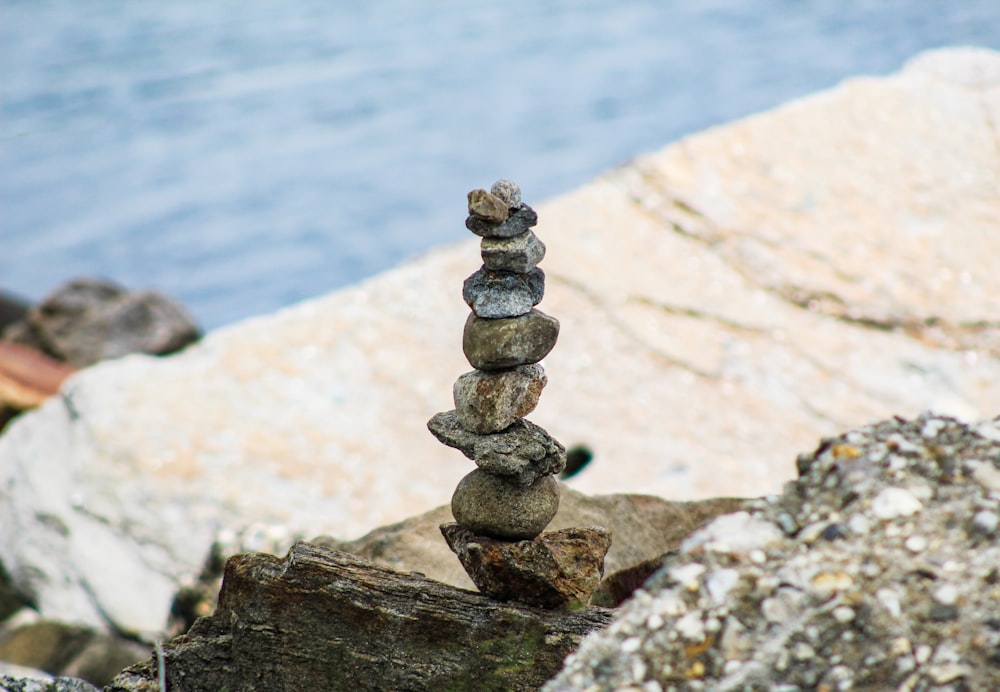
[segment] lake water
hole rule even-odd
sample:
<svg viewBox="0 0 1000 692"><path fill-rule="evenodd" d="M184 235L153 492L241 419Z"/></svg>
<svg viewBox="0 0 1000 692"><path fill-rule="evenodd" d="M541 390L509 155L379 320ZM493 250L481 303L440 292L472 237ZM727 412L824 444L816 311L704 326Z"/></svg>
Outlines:
<svg viewBox="0 0 1000 692"><path fill-rule="evenodd" d="M947 45L1000 46L1000 2L951 0L583 0L480 2L377 0L354 3L313 0L126 3L96 0L0 1L0 288L37 300L67 278L100 274L133 287L156 287L180 299L209 328L315 296L392 267L432 246L464 238L465 192L505 176L520 182L527 202L535 205L645 151L657 150L681 136L832 85L851 75L891 73L920 50Z"/></svg>

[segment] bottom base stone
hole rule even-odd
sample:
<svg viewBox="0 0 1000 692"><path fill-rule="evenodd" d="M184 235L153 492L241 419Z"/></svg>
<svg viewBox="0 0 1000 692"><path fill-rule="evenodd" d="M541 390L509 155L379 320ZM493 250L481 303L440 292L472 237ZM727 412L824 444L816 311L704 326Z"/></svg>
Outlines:
<svg viewBox="0 0 1000 692"><path fill-rule="evenodd" d="M439 527L452 551L456 553L465 570L481 592L497 600L510 601L546 608L581 608L587 605L591 595L600 584L603 573L604 559L611 545L611 533L603 527L578 527L543 533L534 539L509 542L478 535L456 523L445 523Z"/></svg>

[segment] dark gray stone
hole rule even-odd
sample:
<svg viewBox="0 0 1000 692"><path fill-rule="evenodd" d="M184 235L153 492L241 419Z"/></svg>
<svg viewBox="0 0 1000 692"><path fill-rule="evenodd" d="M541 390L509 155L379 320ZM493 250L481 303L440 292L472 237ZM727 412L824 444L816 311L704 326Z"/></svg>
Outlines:
<svg viewBox="0 0 1000 692"><path fill-rule="evenodd" d="M537 213L529 206L523 203L518 210L501 223L488 221L475 215L468 216L466 220L467 229L480 236L506 238L517 236L527 231L537 224Z"/></svg>
<svg viewBox="0 0 1000 692"><path fill-rule="evenodd" d="M530 486L524 487L509 483L501 477L492 475L481 469L475 469L461 480L455 490L451 502L452 513L458 524L476 534L504 540L525 540L533 538L540 534L556 514L559 503L559 483L551 476L541 477Z"/></svg>
<svg viewBox="0 0 1000 692"><path fill-rule="evenodd" d="M604 527L576 527L543 533L532 540L509 542L478 535L456 523L442 524L440 529L452 551L456 554L471 579L482 593L501 601L513 601L544 608L584 608L600 584L604 569L604 559L611 545L611 534Z"/></svg>
<svg viewBox="0 0 1000 692"><path fill-rule="evenodd" d="M486 269L497 271L505 271L521 273L526 273L530 271L544 258L546 247L531 230L511 238L483 238L481 245L481 254Z"/></svg>
<svg viewBox="0 0 1000 692"><path fill-rule="evenodd" d="M430 431L443 444L459 450L467 457L475 461L482 470L492 475L505 477L510 483L523 487L532 485L538 478L559 473L565 467L566 455L565 448L542 428L525 419L518 420L501 432L484 435L471 432L462 426L457 410L435 414L427 424Z"/></svg>
<svg viewBox="0 0 1000 692"><path fill-rule="evenodd" d="M498 370L538 362L548 354L555 345L559 332L559 321L535 308L527 313L518 317L499 319L485 319L470 313L465 325L463 335L463 351L472 367L481 370Z"/></svg>
<svg viewBox="0 0 1000 692"><path fill-rule="evenodd" d="M491 189L491 194L497 197L507 204L508 209L515 210L521 206L522 200L520 187L512 181L505 179L495 181Z"/></svg>
<svg viewBox="0 0 1000 692"><path fill-rule="evenodd" d="M129 291L112 282L96 279L78 279L64 285L27 313L23 319L8 326L3 333L3 338L35 348L57 359L82 367L107 359L138 352L156 355L164 355L178 350L198 340L201 334L199 327L179 303L155 291Z"/></svg>
<svg viewBox="0 0 1000 692"><path fill-rule="evenodd" d="M463 299L473 310L477 316L489 319L516 317L527 313L542 300L544 293L544 273L540 268L536 268L527 273L517 273L502 271L493 271L482 267L465 280L463 287Z"/></svg>

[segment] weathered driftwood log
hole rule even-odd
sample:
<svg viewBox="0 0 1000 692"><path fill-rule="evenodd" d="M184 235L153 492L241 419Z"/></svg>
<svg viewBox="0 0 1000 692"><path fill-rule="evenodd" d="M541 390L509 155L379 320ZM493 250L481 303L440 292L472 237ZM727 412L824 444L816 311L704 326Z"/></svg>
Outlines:
<svg viewBox="0 0 1000 692"><path fill-rule="evenodd" d="M595 607L567 614L494 601L482 595L429 580L417 573L400 574L344 553L298 542L283 560L266 554L239 554L228 561L216 614L197 621L190 631L162 647L168 689L187 691L348 689L353 690L535 690L558 672L564 659L586 634L609 623L612 611ZM107 689L111 692L155 692L159 670L156 655L123 671Z"/></svg>

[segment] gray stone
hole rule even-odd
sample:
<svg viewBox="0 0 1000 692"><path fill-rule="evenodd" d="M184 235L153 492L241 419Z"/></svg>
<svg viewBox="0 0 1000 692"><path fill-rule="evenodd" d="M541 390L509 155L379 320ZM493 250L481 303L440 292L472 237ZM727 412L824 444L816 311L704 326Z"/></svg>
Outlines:
<svg viewBox="0 0 1000 692"><path fill-rule="evenodd" d="M527 313L542 300L544 293L544 273L540 268L536 268L527 273L517 273L502 271L492 271L483 267L465 280L463 287L463 299L473 310L477 316L489 319L516 317Z"/></svg>
<svg viewBox="0 0 1000 692"><path fill-rule="evenodd" d="M460 525L476 534L504 540L524 540L533 538L542 532L556 514L559 503L559 483L551 476L542 477L529 487L522 487L490 474L481 469L475 469L460 481L452 497L451 506L454 518Z"/></svg>
<svg viewBox="0 0 1000 692"><path fill-rule="evenodd" d="M537 214L531 207L525 204L521 204L520 208L509 216L506 220L501 223L488 221L476 215L467 216L466 223L467 229L480 236L506 238L517 236L527 231L537 224Z"/></svg>
<svg viewBox="0 0 1000 692"><path fill-rule="evenodd" d="M463 334L463 351L472 367L481 370L495 370L538 362L548 354L555 345L559 332L559 321L534 308L528 313L517 317L500 319L486 319L470 314L466 322Z"/></svg>
<svg viewBox="0 0 1000 692"><path fill-rule="evenodd" d="M543 533L533 540L510 542L477 535L456 523L442 524L440 529L452 551L456 554L467 573L481 592L497 600L518 602L538 607L578 609L587 605L592 594L600 584L604 569L604 560L612 541L611 533L602 527L577 527Z"/></svg>
<svg viewBox="0 0 1000 692"><path fill-rule="evenodd" d="M20 675L0 674L0 692L100 692L98 688L81 679L69 677L53 677L46 674L42 671L35 671L28 675Z"/></svg>
<svg viewBox="0 0 1000 692"><path fill-rule="evenodd" d="M508 209L513 210L519 209L522 203L520 187L514 182L506 179L502 179L495 182L491 188L491 194L497 197L507 204Z"/></svg>
<svg viewBox="0 0 1000 692"><path fill-rule="evenodd" d="M546 247L531 230L511 238L498 238L484 237L481 243L481 255L485 266L488 270L527 273L532 269L544 258Z"/></svg>
<svg viewBox="0 0 1000 692"><path fill-rule="evenodd" d="M507 205L505 201L482 189L476 189L468 193L468 209L471 216L490 223L500 223L506 220L509 214Z"/></svg>
<svg viewBox="0 0 1000 692"><path fill-rule="evenodd" d="M437 414L428 421L428 428L440 442L461 451L484 471L490 474L507 478L511 483L524 487L532 485L538 478L559 473L565 466L566 455L565 448L542 428L525 419L517 420L501 432L485 435L470 432L462 425L457 410Z"/></svg>
<svg viewBox="0 0 1000 692"><path fill-rule="evenodd" d="M37 306L30 309L23 319L8 326L3 333L3 338L38 349L60 360L82 367L104 360L138 352L159 355L175 352L198 340L201 334L198 326L181 305L172 299L155 291L130 291L112 282L99 279L77 279L62 286Z"/></svg>
<svg viewBox="0 0 1000 692"><path fill-rule="evenodd" d="M461 375L453 386L454 401L462 427L474 433L485 434L499 432L530 413L536 406L541 393L547 382L547 378L542 367L536 363L508 370L489 372L477 370Z"/></svg>

